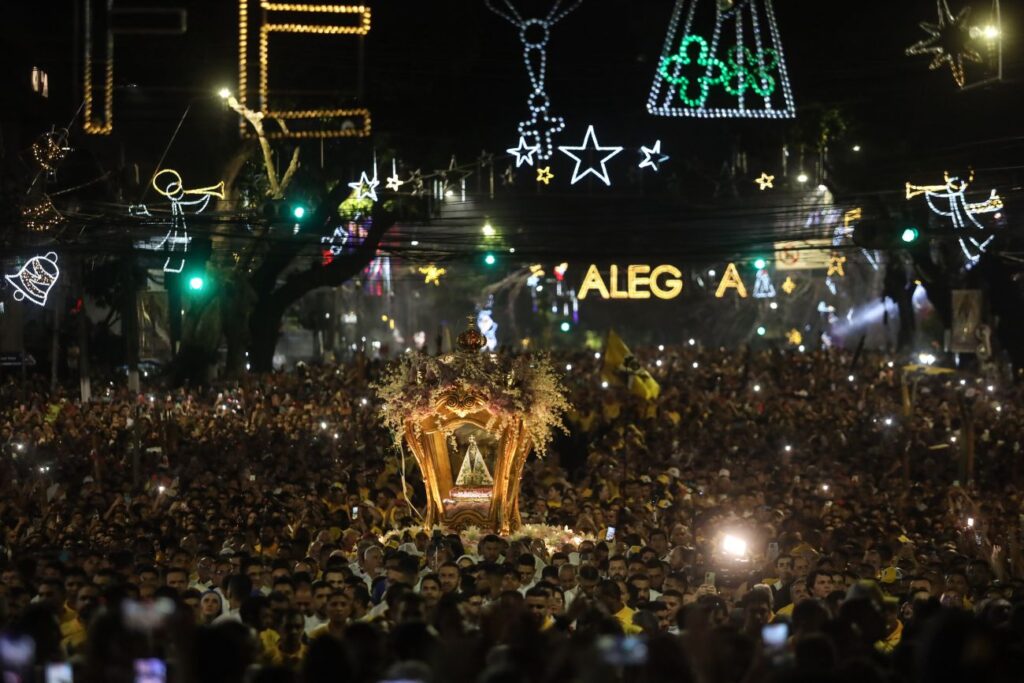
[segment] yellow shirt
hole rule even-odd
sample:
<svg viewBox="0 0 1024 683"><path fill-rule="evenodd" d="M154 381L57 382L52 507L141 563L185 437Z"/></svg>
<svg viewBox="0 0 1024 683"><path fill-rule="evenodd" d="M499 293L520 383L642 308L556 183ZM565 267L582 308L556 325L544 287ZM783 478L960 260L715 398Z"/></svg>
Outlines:
<svg viewBox="0 0 1024 683"><path fill-rule="evenodd" d="M67 653L70 655L78 652L85 643L87 638L87 630L85 624L76 618L72 621L61 624L62 645Z"/></svg>
<svg viewBox="0 0 1024 683"><path fill-rule="evenodd" d="M613 615L620 623L623 628L624 634L631 635L642 633L642 629L633 623L633 618L635 611L624 605L623 609Z"/></svg>
<svg viewBox="0 0 1024 683"><path fill-rule="evenodd" d="M774 618L783 617L791 618L795 604L791 603L777 610Z"/></svg>
<svg viewBox="0 0 1024 683"><path fill-rule="evenodd" d="M875 643L875 648L880 652L886 654L891 654L901 641L903 626L901 621L897 621L896 628L882 640Z"/></svg>
<svg viewBox="0 0 1024 683"><path fill-rule="evenodd" d="M298 667L305 658L307 651L306 645L300 643L299 649L293 653L286 653L281 651L278 645L272 646L274 647L265 653L264 658L267 664L271 666L285 666L293 669Z"/></svg>

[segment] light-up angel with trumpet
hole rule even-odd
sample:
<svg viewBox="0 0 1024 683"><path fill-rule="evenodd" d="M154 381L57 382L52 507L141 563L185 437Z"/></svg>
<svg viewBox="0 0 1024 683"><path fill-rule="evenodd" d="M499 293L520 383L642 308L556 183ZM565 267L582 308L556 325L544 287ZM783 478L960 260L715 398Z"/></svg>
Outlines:
<svg viewBox="0 0 1024 683"><path fill-rule="evenodd" d="M962 230L972 227L985 232L985 226L974 217L978 214L999 212L1003 207L1003 200L993 188L988 198L981 202L968 202L965 194L974 177L973 171L966 180L945 172L943 184L920 186L907 182L905 187L907 200L924 194L929 207L934 214L950 218L955 230ZM994 235L989 235L981 241L972 236L958 237L958 241L970 267L976 263L994 238Z"/></svg>

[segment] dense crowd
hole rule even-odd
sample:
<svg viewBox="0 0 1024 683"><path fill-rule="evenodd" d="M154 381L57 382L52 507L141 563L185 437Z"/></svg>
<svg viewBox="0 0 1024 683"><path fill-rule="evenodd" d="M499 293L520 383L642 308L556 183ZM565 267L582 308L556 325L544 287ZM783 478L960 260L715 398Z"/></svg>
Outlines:
<svg viewBox="0 0 1024 683"><path fill-rule="evenodd" d="M1002 378L906 371L899 360L871 353L723 351L685 345L640 354L662 388L656 400L644 400L618 385L602 386L599 353L563 354L557 358L573 408L566 433L524 468L520 509L532 536L422 529L423 486L411 458L405 464L380 425L371 385L382 363L363 359L338 367L309 367L221 386L132 394L117 386L88 404L20 379L0 386L0 662L7 680L32 680L69 662L76 682L158 681L164 664L171 681L517 681L618 680L728 682L775 680L898 681L1012 681L1024 678L1024 503L1018 469L1024 430L1019 388ZM570 542L553 541L537 525L574 530Z"/></svg>

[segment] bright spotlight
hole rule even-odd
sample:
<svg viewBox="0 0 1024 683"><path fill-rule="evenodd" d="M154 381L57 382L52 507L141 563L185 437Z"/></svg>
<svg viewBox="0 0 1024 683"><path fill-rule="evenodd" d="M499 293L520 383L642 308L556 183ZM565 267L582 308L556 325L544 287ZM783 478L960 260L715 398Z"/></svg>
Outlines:
<svg viewBox="0 0 1024 683"><path fill-rule="evenodd" d="M808 175L805 173L801 172L796 178L797 182L802 184L807 182L809 179Z"/></svg>
<svg viewBox="0 0 1024 683"><path fill-rule="evenodd" d="M226 100L230 97L231 91L225 87L221 87L218 92L219 97Z"/></svg>
<svg viewBox="0 0 1024 683"><path fill-rule="evenodd" d="M722 549L726 554L738 557L746 556L747 551L747 542L739 537L730 534L726 534L723 539L722 544Z"/></svg>

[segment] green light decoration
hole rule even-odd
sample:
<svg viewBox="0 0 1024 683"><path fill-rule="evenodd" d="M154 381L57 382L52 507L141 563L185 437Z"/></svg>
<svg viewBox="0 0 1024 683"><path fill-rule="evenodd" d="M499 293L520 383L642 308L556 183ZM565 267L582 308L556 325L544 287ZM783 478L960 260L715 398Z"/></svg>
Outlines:
<svg viewBox="0 0 1024 683"><path fill-rule="evenodd" d="M705 118L794 118L795 108L771 0L720 0L713 2L698 0L677 0L669 25L664 46L647 103L649 113L660 116L679 116ZM710 41L693 28L713 21ZM726 45L723 38L735 35L735 44Z"/></svg>
<svg viewBox="0 0 1024 683"><path fill-rule="evenodd" d="M916 228L908 227L903 230L901 234L901 238L904 243L912 243L917 240L919 236L919 232Z"/></svg>
<svg viewBox="0 0 1024 683"><path fill-rule="evenodd" d="M200 276L192 276L189 281L189 285L190 289L194 291L198 291L203 289L205 284L204 278Z"/></svg>

